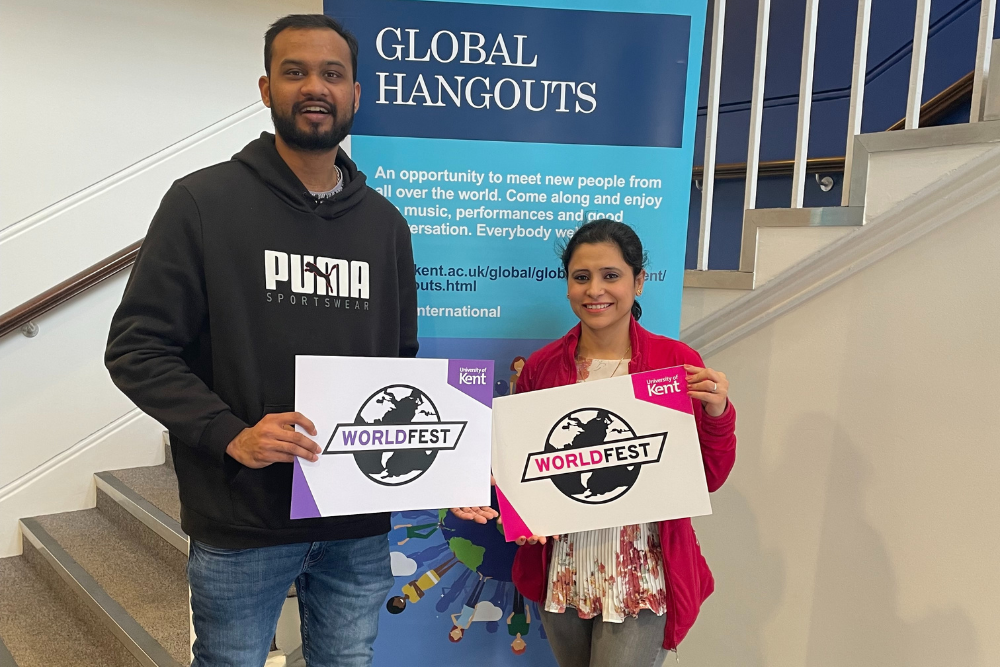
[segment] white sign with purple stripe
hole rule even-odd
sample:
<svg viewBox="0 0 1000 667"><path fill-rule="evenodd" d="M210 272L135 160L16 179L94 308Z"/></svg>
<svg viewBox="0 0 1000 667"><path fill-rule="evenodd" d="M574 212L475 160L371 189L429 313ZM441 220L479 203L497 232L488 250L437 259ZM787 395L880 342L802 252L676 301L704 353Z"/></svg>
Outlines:
<svg viewBox="0 0 1000 667"><path fill-rule="evenodd" d="M290 513L292 519L490 504L490 472L493 360L469 360L296 356L296 409L314 422L322 452L317 462L295 459Z"/></svg>

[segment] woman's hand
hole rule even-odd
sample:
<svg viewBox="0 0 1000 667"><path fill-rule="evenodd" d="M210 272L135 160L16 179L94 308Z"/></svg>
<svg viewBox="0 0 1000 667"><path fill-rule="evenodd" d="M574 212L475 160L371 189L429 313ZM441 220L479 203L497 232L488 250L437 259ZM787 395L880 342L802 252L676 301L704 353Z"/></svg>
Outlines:
<svg viewBox="0 0 1000 667"><path fill-rule="evenodd" d="M702 401L706 412L713 417L721 416L725 412L728 401L728 393L729 383L724 373L708 368L703 368L685 364L684 367L687 372L688 396Z"/></svg>
<svg viewBox="0 0 1000 667"><path fill-rule="evenodd" d="M498 512L492 508L487 506L479 507L467 507L451 508L451 512L460 519L465 520L471 520L481 524L485 524L490 520L499 516Z"/></svg>
<svg viewBox="0 0 1000 667"><path fill-rule="evenodd" d="M515 540L516 544L520 546L526 543L531 544L545 544L548 539L559 540L559 536L555 535L550 538L543 536L533 535L529 537L520 537Z"/></svg>
<svg viewBox="0 0 1000 667"><path fill-rule="evenodd" d="M544 545L549 538L542 536L533 535L529 537L523 537L516 538L515 543L519 546L526 544L524 543L533 544L539 543ZM555 535L550 538L556 541L560 539L560 535ZM498 525L502 525L502 517L497 519Z"/></svg>

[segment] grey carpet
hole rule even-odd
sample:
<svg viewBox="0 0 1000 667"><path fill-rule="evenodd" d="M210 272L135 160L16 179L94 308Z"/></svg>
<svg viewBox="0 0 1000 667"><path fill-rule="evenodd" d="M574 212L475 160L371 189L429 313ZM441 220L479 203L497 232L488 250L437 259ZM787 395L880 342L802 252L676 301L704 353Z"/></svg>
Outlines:
<svg viewBox="0 0 1000 667"><path fill-rule="evenodd" d="M113 475L163 512L177 521L180 521L180 504L176 476L173 470L165 464L160 466L144 467L111 471Z"/></svg>
<svg viewBox="0 0 1000 667"><path fill-rule="evenodd" d="M185 559L178 551L174 557L164 557L163 552L154 551L135 539L132 534L96 509L38 517L38 521L81 566L157 641L181 664L186 664L189 654L189 630L188 591L184 567Z"/></svg>
<svg viewBox="0 0 1000 667"><path fill-rule="evenodd" d="M19 667L132 667L138 664L120 646L112 637L99 627L82 605L51 589L45 578L41 577L24 556L0 559L0 635Z"/></svg>

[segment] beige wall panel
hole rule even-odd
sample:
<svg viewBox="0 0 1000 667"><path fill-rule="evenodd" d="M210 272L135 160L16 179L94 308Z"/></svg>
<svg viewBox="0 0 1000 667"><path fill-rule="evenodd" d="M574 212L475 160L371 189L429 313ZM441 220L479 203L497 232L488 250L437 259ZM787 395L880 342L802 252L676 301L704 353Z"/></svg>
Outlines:
<svg viewBox="0 0 1000 667"><path fill-rule="evenodd" d="M1000 467L1000 408L992 392L999 374L1000 274L995 268L1000 236L992 206L980 207L881 261L709 358L707 363L730 374L738 416L738 463L730 481L714 498L715 515L695 521L704 550L717 575L718 589L680 652L683 664L700 666L841 667L992 666L1000 663L997 602L1000 597L1000 511L996 482Z"/></svg>

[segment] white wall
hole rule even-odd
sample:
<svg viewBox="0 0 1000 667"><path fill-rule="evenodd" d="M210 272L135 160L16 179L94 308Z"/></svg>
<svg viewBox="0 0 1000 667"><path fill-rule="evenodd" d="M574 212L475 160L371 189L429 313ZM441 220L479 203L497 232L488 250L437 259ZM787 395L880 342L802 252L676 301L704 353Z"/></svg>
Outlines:
<svg viewBox="0 0 1000 667"><path fill-rule="evenodd" d="M80 2L76 0L13 0L0 4L0 111L7 129L0 138L0 312L9 309L139 239L169 183L183 174L228 158L263 129L270 129L269 115L260 103L256 80L262 72L263 32L276 17L293 12L321 11L320 0L236 0L205 2L178 0Z"/></svg>
<svg viewBox="0 0 1000 667"><path fill-rule="evenodd" d="M10 309L128 246L143 237L163 195L175 179L197 169L227 159L271 125L266 108L260 102L246 110L230 116L187 138L15 224L0 232L0 312Z"/></svg>
<svg viewBox="0 0 1000 667"><path fill-rule="evenodd" d="M162 426L138 410L132 410L92 435L60 453L40 466L0 489L0 558L21 553L21 538L17 522L22 518L71 511L96 506L96 489L92 473L103 470L158 465L163 463L165 451L162 445Z"/></svg>
<svg viewBox="0 0 1000 667"><path fill-rule="evenodd" d="M999 376L1000 274L996 269L1000 237L996 198L849 278L710 357L706 361L729 375L738 416L738 462L729 483L713 496L714 515L696 521L702 547L717 577L717 591L679 653L683 665L693 666L846 667L990 666L1000 664L1000 567L1000 512L996 481L1000 468L999 409L992 388Z"/></svg>
<svg viewBox="0 0 1000 667"><path fill-rule="evenodd" d="M287 13L322 11L320 0L190 0L6 0L0 4L0 76L5 132L0 133L0 229L5 227L184 138L258 100L257 79L263 73L262 36L271 21Z"/></svg>
<svg viewBox="0 0 1000 667"><path fill-rule="evenodd" d="M114 386L103 364L103 355L111 315L118 304L128 275L126 271L94 288L85 296L72 300L38 319L39 335L30 339L15 333L0 339L0 431L0 489L44 463L56 454L97 431L132 409L134 405Z"/></svg>
<svg viewBox="0 0 1000 667"><path fill-rule="evenodd" d="M0 312L7 310L140 238L169 183L191 171L227 159L271 123L259 101L256 82L262 71L263 34L270 22L286 13L321 12L320 0L155 0L139 3L122 0L9 0L0 4L0 113L6 130L0 134ZM25 515L74 509L93 503L93 471L154 463L163 458L158 425L146 417L121 418L135 407L113 386L103 366L103 350L111 318L128 275L124 272L37 320L41 333L30 340L16 333L0 339L0 557L16 549L16 519Z"/></svg>

